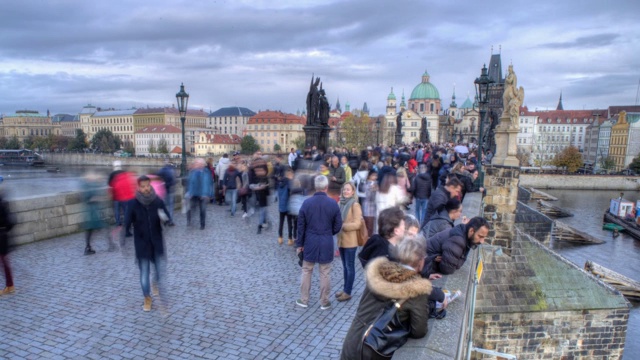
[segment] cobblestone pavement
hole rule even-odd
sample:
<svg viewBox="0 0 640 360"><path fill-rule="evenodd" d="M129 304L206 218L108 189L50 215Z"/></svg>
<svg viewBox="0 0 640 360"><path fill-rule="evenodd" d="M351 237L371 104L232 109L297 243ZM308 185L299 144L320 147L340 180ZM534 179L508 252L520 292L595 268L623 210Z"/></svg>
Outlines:
<svg viewBox="0 0 640 360"><path fill-rule="evenodd" d="M168 257L164 311L155 300L151 312L142 312L142 295L131 240L118 252L107 252L106 230L96 233L92 242L97 254L83 257L84 234L76 234L22 246L11 253L17 293L0 297L0 359L197 359L337 359L364 286L361 265L356 264L357 272L353 299L345 303L332 302L331 310L320 310L317 267L314 273L309 309L302 309L294 304L299 295L300 270L293 247L277 244L277 209L274 203L269 210L275 226L257 236L257 215L245 221L239 212L232 218L226 206L208 205L206 230L201 231L197 225L187 228L184 214L176 214L176 227L164 229ZM337 257L332 268L332 294L342 288L342 265Z"/></svg>

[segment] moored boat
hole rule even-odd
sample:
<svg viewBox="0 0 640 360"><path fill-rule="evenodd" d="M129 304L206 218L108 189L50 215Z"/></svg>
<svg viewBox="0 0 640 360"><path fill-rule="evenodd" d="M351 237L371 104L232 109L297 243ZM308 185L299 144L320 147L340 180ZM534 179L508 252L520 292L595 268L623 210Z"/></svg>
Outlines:
<svg viewBox="0 0 640 360"><path fill-rule="evenodd" d="M13 150L4 149L0 149L0 164L3 165L35 166L44 166L44 161L41 156L37 153L33 151L27 149Z"/></svg>

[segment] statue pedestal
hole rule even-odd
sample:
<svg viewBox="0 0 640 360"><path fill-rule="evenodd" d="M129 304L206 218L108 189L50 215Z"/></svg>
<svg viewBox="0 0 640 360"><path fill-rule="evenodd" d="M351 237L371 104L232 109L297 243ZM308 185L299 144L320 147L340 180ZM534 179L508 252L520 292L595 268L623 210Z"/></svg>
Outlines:
<svg viewBox="0 0 640 360"><path fill-rule="evenodd" d="M509 117L500 117L500 123L495 130L496 152L491 163L494 165L515 167L519 167L519 161L516 156L517 154L517 135L519 132L519 128L512 125Z"/></svg>
<svg viewBox="0 0 640 360"><path fill-rule="evenodd" d="M402 133L395 133L395 145L402 145L403 143L402 139L403 137Z"/></svg>
<svg viewBox="0 0 640 360"><path fill-rule="evenodd" d="M305 145L307 148L311 148L315 146L320 149L320 140L322 129L322 127L314 125L307 125L303 127L305 134ZM326 146L325 149L326 151Z"/></svg>
<svg viewBox="0 0 640 360"><path fill-rule="evenodd" d="M328 149L329 145L329 134L332 129L328 126L326 125L322 127L319 127L320 129L318 148L322 149L325 151Z"/></svg>

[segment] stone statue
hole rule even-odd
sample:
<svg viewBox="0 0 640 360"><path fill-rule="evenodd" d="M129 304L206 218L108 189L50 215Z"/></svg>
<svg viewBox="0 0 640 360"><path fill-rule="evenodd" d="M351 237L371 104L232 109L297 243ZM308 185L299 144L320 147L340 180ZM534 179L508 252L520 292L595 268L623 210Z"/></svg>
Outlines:
<svg viewBox="0 0 640 360"><path fill-rule="evenodd" d="M321 84L321 87L319 91L319 114L318 118L319 122L319 125L324 126L328 126L328 122L330 115L330 108L328 100L327 100L325 92Z"/></svg>
<svg viewBox="0 0 640 360"><path fill-rule="evenodd" d="M523 87L517 88L517 77L513 70L513 65L509 65L508 70L508 74L505 80L503 98L503 112L501 117L510 119L511 125L513 127L519 127L518 121L519 109L523 102L524 98L524 91Z"/></svg>
<svg viewBox="0 0 640 360"><path fill-rule="evenodd" d="M423 117L421 123L420 138L420 142L423 143L427 143L428 133L427 126L427 122L426 117Z"/></svg>
<svg viewBox="0 0 640 360"><path fill-rule="evenodd" d="M396 134L401 134L402 132L402 112L399 112L396 119Z"/></svg>
<svg viewBox="0 0 640 360"><path fill-rule="evenodd" d="M314 80L314 76L312 75L309 92L308 93L306 102L307 108L307 125L318 125L319 123L318 115L319 111L319 99L320 95L319 93L318 86L320 83L320 78L318 77Z"/></svg>

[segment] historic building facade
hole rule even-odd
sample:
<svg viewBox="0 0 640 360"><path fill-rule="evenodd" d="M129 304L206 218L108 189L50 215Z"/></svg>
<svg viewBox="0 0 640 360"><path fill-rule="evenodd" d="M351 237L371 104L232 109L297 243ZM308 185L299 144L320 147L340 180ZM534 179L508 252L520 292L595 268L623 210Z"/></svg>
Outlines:
<svg viewBox="0 0 640 360"><path fill-rule="evenodd" d="M15 113L3 116L2 125L0 128L0 135L8 138L11 137L16 136L19 141L23 141L30 136L62 135L61 127L59 123L54 124L50 116L48 115L41 114L37 111L27 110L20 110Z"/></svg>
<svg viewBox="0 0 640 360"><path fill-rule="evenodd" d="M141 155L146 156L160 153L163 142L168 154L177 148L181 150L182 146L181 129L171 125L152 125L136 131L135 136L135 145L136 155Z"/></svg>
<svg viewBox="0 0 640 360"><path fill-rule="evenodd" d="M110 130L114 135L119 137L124 143L131 142L135 148L134 123L134 113L138 110L134 109L127 110L117 110L97 111L92 114L89 119L90 123L90 129L86 136L90 140L98 131L105 129Z"/></svg>
<svg viewBox="0 0 640 360"><path fill-rule="evenodd" d="M173 107L151 108L145 108L137 109L134 114L134 127L136 131L142 128L154 125L170 125L181 128L180 114L177 108ZM189 109L186 114L185 121L185 128L206 128L208 115L202 110Z"/></svg>
<svg viewBox="0 0 640 360"><path fill-rule="evenodd" d="M257 113L247 108L241 107L223 107L209 114L208 117L206 127L216 130L218 134L226 134L242 136L243 133L249 119Z"/></svg>
<svg viewBox="0 0 640 360"><path fill-rule="evenodd" d="M292 114L287 114L280 111L262 111L251 117L248 121L243 136L250 135L255 138L262 151L269 152L273 152L277 143L283 151L292 147L296 147L293 141L300 137L305 137L303 127L306 123L306 118L303 116L299 116Z"/></svg>
<svg viewBox="0 0 640 360"><path fill-rule="evenodd" d="M241 137L235 134L212 134L200 133L194 146L195 150L194 154L197 156L213 156L233 153L241 150Z"/></svg>

